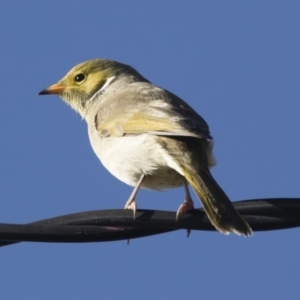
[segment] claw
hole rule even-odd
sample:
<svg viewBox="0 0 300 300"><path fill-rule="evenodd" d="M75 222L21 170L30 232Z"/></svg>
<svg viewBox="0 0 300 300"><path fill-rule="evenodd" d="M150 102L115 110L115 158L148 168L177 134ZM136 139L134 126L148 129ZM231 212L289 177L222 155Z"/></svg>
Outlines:
<svg viewBox="0 0 300 300"><path fill-rule="evenodd" d="M130 201L127 201L124 208L127 209L129 209L133 211L133 218L136 219L136 216L137 204L135 200L130 199Z"/></svg>
<svg viewBox="0 0 300 300"><path fill-rule="evenodd" d="M176 220L178 220L180 214L186 213L188 211L194 209L194 204L189 192L187 183L184 177L183 181L185 193L186 199L179 207L176 214ZM190 231L188 228L188 238L190 234Z"/></svg>
<svg viewBox="0 0 300 300"><path fill-rule="evenodd" d="M137 205L135 199L137 193L145 177L145 176L143 173L140 177L140 178L137 183L137 184L133 190L128 200L125 205L125 209L129 209L133 210L133 218L136 219L136 215Z"/></svg>
<svg viewBox="0 0 300 300"><path fill-rule="evenodd" d="M176 220L178 220L180 214L186 213L188 211L194 209L194 205L192 200L193 199L189 198L185 200L183 204L180 205L177 211L176 216Z"/></svg>

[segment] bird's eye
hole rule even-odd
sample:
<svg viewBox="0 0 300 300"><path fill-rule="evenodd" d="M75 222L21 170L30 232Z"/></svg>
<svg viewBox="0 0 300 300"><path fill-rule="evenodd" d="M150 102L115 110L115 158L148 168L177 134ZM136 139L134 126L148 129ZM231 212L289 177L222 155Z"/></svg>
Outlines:
<svg viewBox="0 0 300 300"><path fill-rule="evenodd" d="M79 74L77 74L74 79L76 83L77 82L80 83L81 82L85 79L85 75L81 73Z"/></svg>

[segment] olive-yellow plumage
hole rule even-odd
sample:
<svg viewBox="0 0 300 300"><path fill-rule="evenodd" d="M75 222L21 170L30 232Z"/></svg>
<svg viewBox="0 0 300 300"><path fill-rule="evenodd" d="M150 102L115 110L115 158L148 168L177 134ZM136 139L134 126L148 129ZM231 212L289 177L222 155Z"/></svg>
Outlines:
<svg viewBox="0 0 300 300"><path fill-rule="evenodd" d="M252 235L252 230L246 221L239 215L226 195L214 179L208 169L214 165L214 159L212 153L212 140L207 123L186 103L174 94L151 83L131 67L114 61L103 59L95 59L79 64L72 69L59 82L40 92L39 95L50 94L57 94L84 118L87 122L90 141L94 151L104 166L116 177L127 184L135 187L130 197L126 203L125 208L136 210L135 196L140 187L158 190L184 186L187 198L178 210L178 215L192 208L193 203L188 190L187 184L191 185L201 201L210 220L217 230L225 234L232 232L246 236Z"/></svg>

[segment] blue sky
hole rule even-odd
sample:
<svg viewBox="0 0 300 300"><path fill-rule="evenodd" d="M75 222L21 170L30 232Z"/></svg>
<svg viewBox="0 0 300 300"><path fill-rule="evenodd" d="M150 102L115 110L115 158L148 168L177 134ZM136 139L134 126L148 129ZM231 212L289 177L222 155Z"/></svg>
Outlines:
<svg viewBox="0 0 300 300"><path fill-rule="evenodd" d="M299 197L300 141L299 97L300 5L299 1L178 1L19 1L1 2L0 23L1 53L0 57L1 75L0 128L1 132L0 169L1 223L24 223L64 214L95 209L122 208L132 189L114 178L101 165L89 146L85 123L57 97L36 97L39 91L58 80L75 64L92 58L103 57L121 61L133 66L154 83L170 90L194 107L209 124L215 140L215 153L219 164L211 172L232 200L275 197ZM218 299L295 299L300 296L299 229L257 233L249 239L209 232L193 232L188 240L185 230L131 241L130 246L125 242L69 244L23 243L0 249L0 261L1 299L121 299ZM138 207L165 210L176 210L184 197L182 188L165 192L141 191L138 195ZM195 203L200 206L195 196Z"/></svg>

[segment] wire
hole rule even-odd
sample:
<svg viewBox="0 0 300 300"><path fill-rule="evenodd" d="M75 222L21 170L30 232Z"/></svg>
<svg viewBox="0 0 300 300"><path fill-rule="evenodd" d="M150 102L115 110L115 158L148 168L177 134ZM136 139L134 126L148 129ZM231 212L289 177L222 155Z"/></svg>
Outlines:
<svg viewBox="0 0 300 300"><path fill-rule="evenodd" d="M0 223L0 246L4 246L24 241L39 242L63 242L67 243L82 242L102 242L122 240L126 240L164 233L181 229L192 230L202 230L215 231L203 210L204 209L196 209L184 214L180 215L179 220L176 220L176 212L149 210L137 210L136 219L133 219L132 210L99 210L76 213L42 220L23 225L17 224L8 224ZM261 199L241 201L233 203L235 207L248 223L254 231L263 231L292 228L300 226L300 198L278 198L276 199Z"/></svg>

